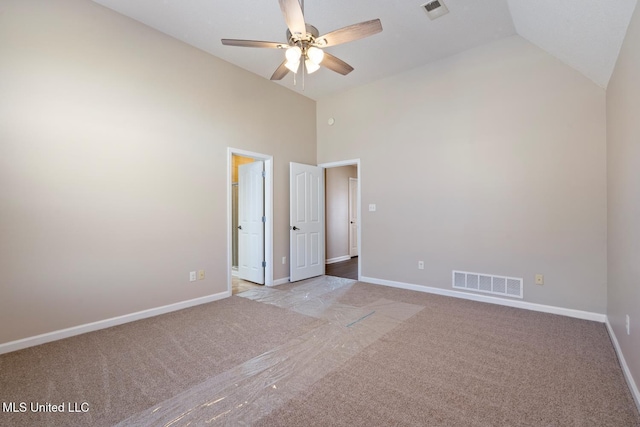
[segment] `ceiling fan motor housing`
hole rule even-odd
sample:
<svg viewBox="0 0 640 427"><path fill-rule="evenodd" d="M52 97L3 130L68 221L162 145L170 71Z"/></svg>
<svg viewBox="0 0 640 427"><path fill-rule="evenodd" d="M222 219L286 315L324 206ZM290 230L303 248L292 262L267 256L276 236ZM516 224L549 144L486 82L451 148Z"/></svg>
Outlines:
<svg viewBox="0 0 640 427"><path fill-rule="evenodd" d="M312 25L308 24L305 24L306 29L306 33L304 36L292 35L289 29L286 30L286 36L288 41L291 46L295 45L299 42L305 42L308 44L312 44L316 39L319 35L318 29Z"/></svg>

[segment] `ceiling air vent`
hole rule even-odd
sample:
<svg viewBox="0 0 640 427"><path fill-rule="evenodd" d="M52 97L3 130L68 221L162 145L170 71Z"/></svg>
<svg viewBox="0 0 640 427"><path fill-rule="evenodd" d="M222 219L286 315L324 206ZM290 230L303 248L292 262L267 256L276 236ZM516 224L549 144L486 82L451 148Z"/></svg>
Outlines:
<svg viewBox="0 0 640 427"><path fill-rule="evenodd" d="M450 12L441 0L432 0L420 6L425 10L425 11L430 19L433 20L442 16Z"/></svg>

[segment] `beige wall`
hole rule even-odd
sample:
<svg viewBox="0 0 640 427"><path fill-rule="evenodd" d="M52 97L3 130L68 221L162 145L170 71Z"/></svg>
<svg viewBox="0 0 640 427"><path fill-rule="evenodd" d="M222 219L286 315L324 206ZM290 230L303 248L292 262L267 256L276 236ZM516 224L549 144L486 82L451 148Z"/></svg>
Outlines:
<svg viewBox="0 0 640 427"><path fill-rule="evenodd" d="M326 201L326 259L329 260L342 257L349 256L349 178L357 178L357 166L342 166L340 167L330 168L326 169L325 183Z"/></svg>
<svg viewBox="0 0 640 427"><path fill-rule="evenodd" d="M640 80L640 9L636 8L607 91L608 223L608 318L616 336L636 385L640 387L640 121ZM626 334L626 314L631 317L631 335Z"/></svg>
<svg viewBox="0 0 640 427"><path fill-rule="evenodd" d="M377 204L377 212L362 211L362 276L420 285L451 289L451 271L455 269L524 278L524 301L600 313L606 311L606 165L605 92L589 80L516 35L400 75L317 101L318 162L328 162L360 157L362 205ZM545 286L534 285L534 274L545 274ZM425 260L425 270L417 270L417 260ZM326 125L330 116L336 120L333 126Z"/></svg>
<svg viewBox="0 0 640 427"><path fill-rule="evenodd" d="M316 159L315 102L86 0L4 0L0 5L0 278L0 343L217 293L227 290L227 147L274 155L274 259L288 256L288 162L314 163ZM188 271L206 269L206 280L189 283ZM288 266L275 263L275 279L288 277ZM296 111L296 120L282 120L283 111ZM297 135L287 141L282 135Z"/></svg>
<svg viewBox="0 0 640 427"><path fill-rule="evenodd" d="M288 162L316 163L316 117L319 163L360 157L364 175L362 204L377 203L377 212L362 211L363 272L365 276L450 289L451 268L525 277L525 301L603 313L607 307L605 137L605 93L588 80L517 36L357 89L321 100L316 103L86 0L5 0L0 7L0 318L0 343L226 291L226 146L274 155L275 220L274 260L288 255ZM638 71L638 15L637 10L607 96L609 152L609 317L637 379L639 343L623 334L623 314L632 315L632 330L640 330L638 298L636 228L629 213L639 210L632 183L637 182L637 113L638 85L631 76ZM188 271L206 269L206 280L188 283ZM280 121L280 112L294 107L297 121ZM288 266L275 262L275 279L288 276ZM534 273L546 274L543 288L533 285ZM301 135L290 143L278 135ZM417 259L425 261L425 271L416 270ZM336 118L335 126L326 126L328 117Z"/></svg>

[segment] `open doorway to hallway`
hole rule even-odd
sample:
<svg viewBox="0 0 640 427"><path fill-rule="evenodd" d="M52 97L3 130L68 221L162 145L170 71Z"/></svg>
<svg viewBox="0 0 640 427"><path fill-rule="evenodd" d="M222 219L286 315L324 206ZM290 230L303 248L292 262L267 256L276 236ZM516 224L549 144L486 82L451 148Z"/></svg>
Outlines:
<svg viewBox="0 0 640 427"><path fill-rule="evenodd" d="M325 205L326 231L325 235L326 261L325 274L333 276L358 280L360 259L359 246L360 217L359 206L359 174L358 161L334 164L322 165L325 169Z"/></svg>
<svg viewBox="0 0 640 427"><path fill-rule="evenodd" d="M325 275L338 277L350 279L354 280L358 280L358 257L353 257L347 260L329 264L326 265Z"/></svg>

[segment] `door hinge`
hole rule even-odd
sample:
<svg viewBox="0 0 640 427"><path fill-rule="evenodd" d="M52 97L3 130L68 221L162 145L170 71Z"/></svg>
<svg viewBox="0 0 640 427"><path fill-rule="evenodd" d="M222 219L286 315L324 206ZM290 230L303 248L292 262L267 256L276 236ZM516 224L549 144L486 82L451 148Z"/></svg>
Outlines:
<svg viewBox="0 0 640 427"><path fill-rule="evenodd" d="M265 223L266 223L266 216L262 216L262 222Z"/></svg>
<svg viewBox="0 0 640 427"><path fill-rule="evenodd" d="M263 261L262 263L262 267L265 268L266 268L266 261Z"/></svg>
<svg viewBox="0 0 640 427"><path fill-rule="evenodd" d="M262 177L265 178L266 178L266 172L264 169L262 172Z"/></svg>

